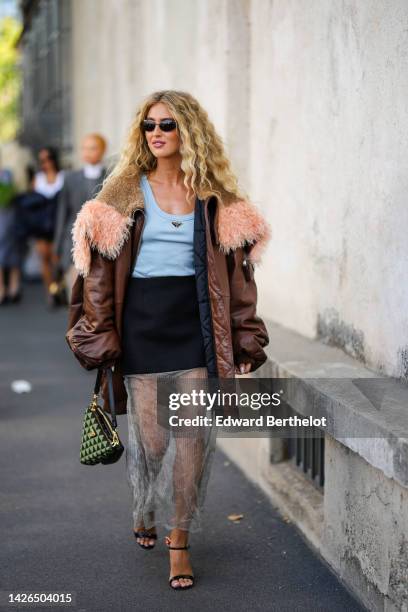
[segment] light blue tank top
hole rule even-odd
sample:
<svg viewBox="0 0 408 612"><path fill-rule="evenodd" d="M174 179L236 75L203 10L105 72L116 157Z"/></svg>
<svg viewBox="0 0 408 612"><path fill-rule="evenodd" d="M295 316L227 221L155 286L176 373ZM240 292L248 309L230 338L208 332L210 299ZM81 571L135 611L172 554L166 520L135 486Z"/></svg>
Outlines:
<svg viewBox="0 0 408 612"><path fill-rule="evenodd" d="M145 221L142 233L140 248L132 274L133 277L146 278L160 276L183 276L195 274L193 250L194 224L194 212L182 215L173 215L162 210L156 202L148 178L144 173L141 177L141 187L144 195L145 213Z"/></svg>

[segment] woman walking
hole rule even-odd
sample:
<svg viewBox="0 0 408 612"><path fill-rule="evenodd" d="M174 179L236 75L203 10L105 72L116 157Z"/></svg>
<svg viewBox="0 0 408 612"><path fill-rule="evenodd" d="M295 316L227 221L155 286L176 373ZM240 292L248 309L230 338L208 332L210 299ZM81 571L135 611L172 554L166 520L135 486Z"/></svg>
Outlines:
<svg viewBox="0 0 408 612"><path fill-rule="evenodd" d="M196 99L186 92L164 90L151 94L138 109L119 162L105 181L96 199L86 202L78 213L73 230L73 260L78 273L72 293L67 341L82 365L88 369L113 366L116 412L128 414L129 442L126 451L127 475L133 494L133 530L139 545L146 549L154 548L157 537L156 526L161 525L170 531L166 539L170 555L170 586L175 589L189 589L195 582L188 550L189 533L201 528L201 516L215 443L215 433L213 427L189 428L188 434L181 435L159 425L157 411L157 384L159 380L172 380L179 392L188 392L199 378L204 388L211 378L234 378L236 374L257 370L267 359L264 347L270 342L264 323L256 314L257 293L254 270L270 237L270 227L259 211L239 190L221 141L207 115ZM185 406L178 416L193 416L201 413ZM109 411L106 377L103 386L104 410Z"/></svg>
<svg viewBox="0 0 408 612"><path fill-rule="evenodd" d="M40 170L35 174L34 181L34 191L38 194L40 194L46 199L42 208L42 229L38 231L35 236L35 246L41 262L41 271L43 283L46 291L47 301L50 306L54 306L54 300L49 290L50 286L53 281L53 243L57 214L57 209L59 201L59 196L64 184L64 171L60 169L59 161L57 151L51 147L43 147L38 154L38 159Z"/></svg>

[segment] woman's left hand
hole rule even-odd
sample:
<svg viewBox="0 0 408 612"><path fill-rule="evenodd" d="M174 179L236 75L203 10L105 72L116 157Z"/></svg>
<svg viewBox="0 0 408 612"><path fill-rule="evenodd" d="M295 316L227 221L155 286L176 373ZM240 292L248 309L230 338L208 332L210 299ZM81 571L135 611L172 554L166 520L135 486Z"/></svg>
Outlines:
<svg viewBox="0 0 408 612"><path fill-rule="evenodd" d="M251 363L241 363L237 366L235 366L235 372L239 374L245 374L250 372L251 368Z"/></svg>

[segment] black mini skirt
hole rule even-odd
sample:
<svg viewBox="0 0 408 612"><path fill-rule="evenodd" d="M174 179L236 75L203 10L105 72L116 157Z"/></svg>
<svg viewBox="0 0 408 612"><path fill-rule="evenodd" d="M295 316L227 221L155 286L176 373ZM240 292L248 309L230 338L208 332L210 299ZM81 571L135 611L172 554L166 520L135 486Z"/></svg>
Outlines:
<svg viewBox="0 0 408 612"><path fill-rule="evenodd" d="M186 276L170 276L143 278L130 277L124 306L122 340L122 370L124 375L148 373L157 373L206 366L205 355L200 319L195 274Z"/></svg>

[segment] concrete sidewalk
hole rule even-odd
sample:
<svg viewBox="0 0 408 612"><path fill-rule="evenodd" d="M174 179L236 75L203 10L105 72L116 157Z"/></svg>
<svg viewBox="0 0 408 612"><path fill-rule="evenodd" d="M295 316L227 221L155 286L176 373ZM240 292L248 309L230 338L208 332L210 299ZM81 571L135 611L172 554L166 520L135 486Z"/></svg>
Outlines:
<svg viewBox="0 0 408 612"><path fill-rule="evenodd" d="M83 413L89 399L95 375L80 368L65 343L66 310L48 311L42 300L42 288L38 285L26 285L23 303L0 308L0 399L1 499L2 545L0 551L2 592L73 593L76 598L75 610L100 612L146 610L245 610L358 612L363 609L349 594L327 567L307 546L293 526L284 522L260 490L252 484L218 450L209 484L205 530L191 537L191 554L197 585L185 593L170 590L168 583L168 554L163 543L164 532L159 533L158 547L151 551L142 551L131 534L130 492L126 481L124 459L112 466L81 466L78 457ZM11 390L11 382L17 379L27 379L32 385L32 393L18 395ZM243 513L245 518L238 524L232 524L226 517L232 513ZM119 417L120 436L126 445L126 418Z"/></svg>

